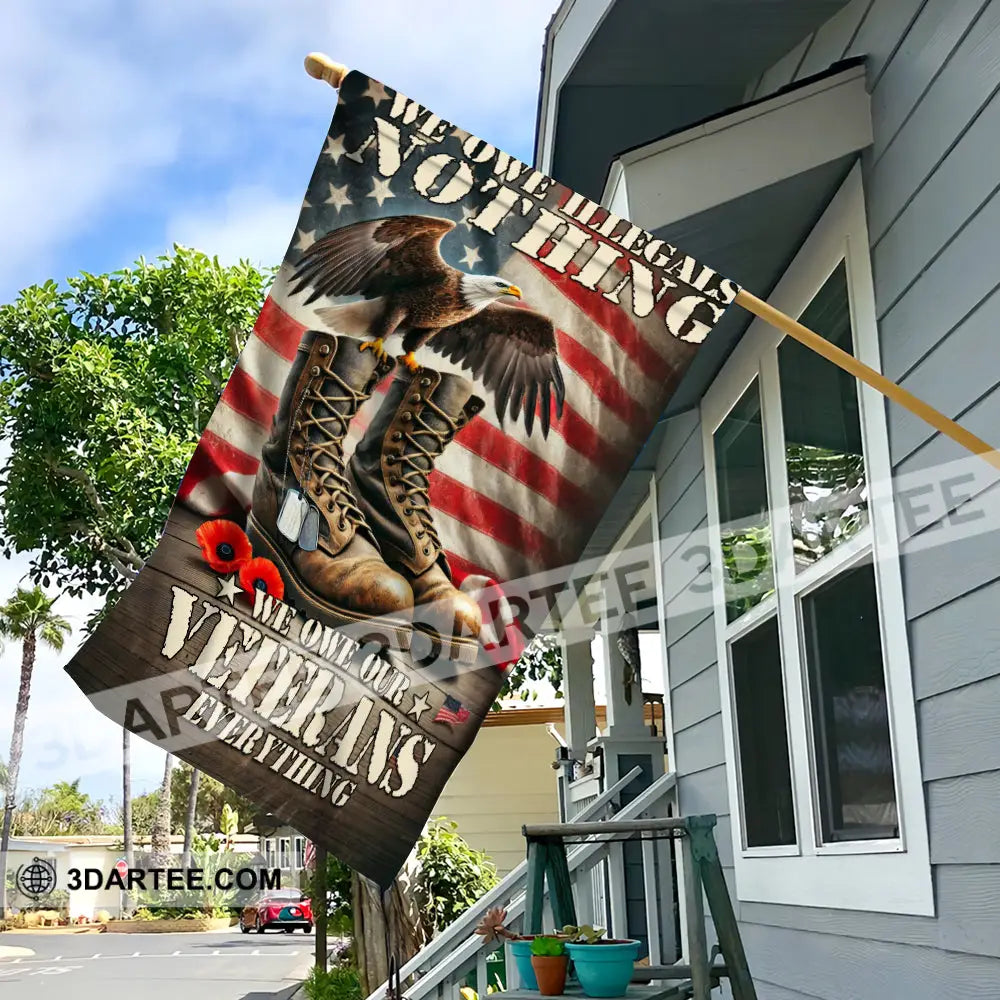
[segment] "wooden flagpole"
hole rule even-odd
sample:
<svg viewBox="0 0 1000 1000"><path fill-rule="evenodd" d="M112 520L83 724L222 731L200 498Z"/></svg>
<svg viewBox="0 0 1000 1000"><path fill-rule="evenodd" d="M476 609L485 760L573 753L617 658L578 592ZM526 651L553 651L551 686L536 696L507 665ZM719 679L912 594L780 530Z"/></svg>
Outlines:
<svg viewBox="0 0 1000 1000"><path fill-rule="evenodd" d="M899 385L750 292L741 289L734 302L788 335L886 396L971 452L980 456L992 466L1000 470L1000 453L995 448ZM335 88L339 88L348 71L347 67L320 53L310 53L305 60L306 71L311 76L325 81Z"/></svg>

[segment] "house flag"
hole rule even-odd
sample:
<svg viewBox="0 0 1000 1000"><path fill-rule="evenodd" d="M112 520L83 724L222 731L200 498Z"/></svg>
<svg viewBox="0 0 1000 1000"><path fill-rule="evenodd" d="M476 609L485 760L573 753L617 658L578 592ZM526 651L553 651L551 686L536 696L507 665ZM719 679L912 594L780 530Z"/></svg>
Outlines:
<svg viewBox="0 0 1000 1000"><path fill-rule="evenodd" d="M452 772L471 743L521 648L525 626L502 598L506 587L574 563L696 352L739 291L737 285L680 251L358 71L348 73L340 88L337 106L279 274L191 461L158 546L135 581L66 669L103 713L249 797L383 887L398 873Z"/></svg>

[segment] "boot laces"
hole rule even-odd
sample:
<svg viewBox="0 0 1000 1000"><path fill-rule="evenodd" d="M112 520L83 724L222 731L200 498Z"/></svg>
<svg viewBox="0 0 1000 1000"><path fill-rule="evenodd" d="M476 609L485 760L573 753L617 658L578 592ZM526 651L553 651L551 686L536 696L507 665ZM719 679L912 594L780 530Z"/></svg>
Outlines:
<svg viewBox="0 0 1000 1000"><path fill-rule="evenodd" d="M347 433L350 420L368 395L357 392L326 364L307 384L299 408L303 413L301 421L305 442L304 486L313 480L327 499L327 511L332 513L339 508L340 514L338 529L344 531L350 523L357 527L364 527L366 523L363 514L357 506L345 473L343 440ZM310 429L318 430L321 440L311 440ZM342 394L329 391L330 380L341 390ZM327 410L327 416L319 415L316 411L317 404ZM343 412L338 411L337 404L347 404Z"/></svg>
<svg viewBox="0 0 1000 1000"><path fill-rule="evenodd" d="M399 459L402 468L399 474L400 498L405 498L404 514L411 512L417 515L421 526L417 534L422 538L426 536L439 552L442 547L430 508L428 475L434 462L465 421L461 416L458 420L452 418L430 399L425 399L425 405L446 425L442 430L428 424L420 411L414 415L411 430L403 432L403 439L409 447L403 449ZM422 437L427 443L427 447L417 439Z"/></svg>

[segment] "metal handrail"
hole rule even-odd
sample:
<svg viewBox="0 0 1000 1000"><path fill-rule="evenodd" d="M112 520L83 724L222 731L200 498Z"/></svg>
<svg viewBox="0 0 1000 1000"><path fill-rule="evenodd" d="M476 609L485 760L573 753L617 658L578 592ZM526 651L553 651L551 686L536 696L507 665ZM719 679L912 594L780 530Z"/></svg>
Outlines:
<svg viewBox="0 0 1000 1000"><path fill-rule="evenodd" d="M470 937L475 926L489 908L511 900L519 892L523 892L527 869L526 862L520 862L501 882L446 928L400 969L400 978L404 981L410 977L428 970L421 980L433 975L441 964L438 957L444 952L454 952L457 946L461 951L461 943L470 942L478 948L483 944ZM634 767L628 773L599 795L575 816L573 821L585 821L596 815L613 801L617 795L643 773L640 767ZM387 983L382 983L367 1000L380 1000L384 996ZM408 996L413 1000L418 1000L410 989Z"/></svg>
<svg viewBox="0 0 1000 1000"><path fill-rule="evenodd" d="M408 1000L422 1000L449 977L469 964L481 950L494 947L470 933L488 908L507 902L508 924L514 923L523 915L525 902L524 893L527 871L526 862L522 862L499 884L401 968L399 976L402 980L419 973L424 972L406 991ZM660 800L676 786L673 772L662 776L616 814L616 821L633 819ZM630 772L599 796L579 813L577 818L582 821L608 805L615 796L642 772L634 767ZM571 871L587 867L587 862L605 846L598 842L578 846L568 854L568 862ZM366 1000L383 1000L386 984L382 984ZM443 951L448 952L434 965L427 970L428 961Z"/></svg>

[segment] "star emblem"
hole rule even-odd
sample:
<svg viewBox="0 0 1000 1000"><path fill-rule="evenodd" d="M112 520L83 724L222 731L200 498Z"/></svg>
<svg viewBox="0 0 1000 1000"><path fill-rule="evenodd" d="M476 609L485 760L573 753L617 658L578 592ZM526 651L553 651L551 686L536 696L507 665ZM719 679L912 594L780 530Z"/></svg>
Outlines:
<svg viewBox="0 0 1000 1000"><path fill-rule="evenodd" d="M325 199L324 204L333 205L339 213L343 207L352 206L353 202L348 195L348 185L346 184L340 187L335 186L333 183L329 183L329 196Z"/></svg>
<svg viewBox="0 0 1000 1000"><path fill-rule="evenodd" d="M368 98L372 99L376 107L390 98L386 90L382 84L374 80L369 80L369 86L361 96L361 99Z"/></svg>
<svg viewBox="0 0 1000 1000"><path fill-rule="evenodd" d="M471 231L472 225L470 219L477 214L478 209L470 209L462 206L462 218L458 224L464 226Z"/></svg>
<svg viewBox="0 0 1000 1000"><path fill-rule="evenodd" d="M316 240L316 230L308 231L297 228L294 249L304 253Z"/></svg>
<svg viewBox="0 0 1000 1000"><path fill-rule="evenodd" d="M430 704L427 698L422 695L414 695L413 699L413 703L406 715L412 717L419 723L422 714L430 709Z"/></svg>
<svg viewBox="0 0 1000 1000"><path fill-rule="evenodd" d="M468 265L470 268L474 268L477 263L481 262L481 256L477 247L462 246L465 251L464 257L460 258L460 263Z"/></svg>
<svg viewBox="0 0 1000 1000"><path fill-rule="evenodd" d="M373 181L373 189L366 197L375 198L380 208L382 207L385 200L396 197L390 188L390 179L383 180L376 178Z"/></svg>
<svg viewBox="0 0 1000 1000"><path fill-rule="evenodd" d="M344 144L344 136L337 137L336 139L328 135L326 145L323 151L323 155L332 157L334 164L339 164L340 158L348 153Z"/></svg>
<svg viewBox="0 0 1000 1000"><path fill-rule="evenodd" d="M230 605L235 605L235 598L241 594L241 591L236 574L218 579L218 592L217 597L220 599L225 599L229 601Z"/></svg>

